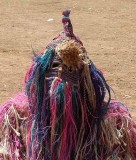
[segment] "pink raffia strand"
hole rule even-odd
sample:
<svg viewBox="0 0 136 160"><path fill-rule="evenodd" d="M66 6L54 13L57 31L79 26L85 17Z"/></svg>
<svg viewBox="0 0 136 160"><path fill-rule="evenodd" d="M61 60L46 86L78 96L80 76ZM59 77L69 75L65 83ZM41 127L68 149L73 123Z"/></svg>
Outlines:
<svg viewBox="0 0 136 160"><path fill-rule="evenodd" d="M1 129L0 134L1 138L2 138L0 142L0 157L1 159L4 155L8 160L8 158L11 160L20 159L24 159L25 152L26 142L27 128L26 130L28 118L30 116L30 112L28 102L27 97L24 93L20 93L13 98L14 99L9 100L1 106L0 107L0 125ZM1 151L2 147L5 147L2 149L5 149L5 154L2 154ZM23 156L21 152L23 152L24 155Z"/></svg>

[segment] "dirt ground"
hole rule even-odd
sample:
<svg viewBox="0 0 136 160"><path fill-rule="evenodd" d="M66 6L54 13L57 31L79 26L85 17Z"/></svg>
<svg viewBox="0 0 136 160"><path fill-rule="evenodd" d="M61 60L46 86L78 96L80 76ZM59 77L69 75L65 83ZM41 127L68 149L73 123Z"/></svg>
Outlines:
<svg viewBox="0 0 136 160"><path fill-rule="evenodd" d="M31 62L32 52L32 47L36 52L40 52L52 38L58 34L62 30L61 17L61 12L65 9L71 9L71 17L75 33L79 35L91 57L94 62L100 69L104 71L106 79L114 91L113 97L118 99L128 105L133 116L136 117L136 45L136 0L68 0L4 0L0 0L0 103L2 103L9 98L13 96L21 90L22 90L23 78L27 69ZM48 21L51 17L54 21Z"/></svg>

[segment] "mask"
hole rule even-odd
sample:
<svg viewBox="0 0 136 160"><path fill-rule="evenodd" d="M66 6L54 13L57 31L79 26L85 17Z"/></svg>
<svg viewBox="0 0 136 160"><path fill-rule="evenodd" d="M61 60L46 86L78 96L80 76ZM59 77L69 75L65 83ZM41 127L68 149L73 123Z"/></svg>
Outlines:
<svg viewBox="0 0 136 160"><path fill-rule="evenodd" d="M83 45L81 41L74 35L72 26L71 22L69 18L69 11L64 11L62 21L64 25L64 31L60 33L57 37L53 39L51 43L47 46L45 50L41 55L36 57L34 62L26 77L26 90L28 97L29 103L33 117L32 128L31 130L32 134L29 146L30 150L29 155L33 160L35 156L40 154L41 159L45 156L48 160L50 156L53 159L63 159L61 160L79 159L79 152L86 152L86 156L91 152L93 144L89 144L92 140L92 136L99 137L99 133L97 131L102 117L106 114L108 105L110 100L110 90L102 74L95 66L89 58L88 54ZM106 95L108 95L108 100L104 101ZM83 146L86 147L81 151L81 149ZM75 154L75 149L77 154Z"/></svg>

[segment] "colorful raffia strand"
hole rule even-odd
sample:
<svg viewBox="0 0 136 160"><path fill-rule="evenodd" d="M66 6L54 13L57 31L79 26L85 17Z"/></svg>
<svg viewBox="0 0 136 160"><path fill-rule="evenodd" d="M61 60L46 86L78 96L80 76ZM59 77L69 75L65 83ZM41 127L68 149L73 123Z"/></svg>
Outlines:
<svg viewBox="0 0 136 160"><path fill-rule="evenodd" d="M8 101L0 107L0 159L3 160L136 160L136 126L126 106L119 102L111 99L110 89L101 71L95 67L95 66L88 57L88 55L82 43L78 37L74 35L72 25L69 17L70 11L68 10L63 12L62 20L64 27L64 31L62 32L49 43L43 52L38 55L34 53L35 59L26 74L24 85L25 93L20 93L14 98Z"/></svg>

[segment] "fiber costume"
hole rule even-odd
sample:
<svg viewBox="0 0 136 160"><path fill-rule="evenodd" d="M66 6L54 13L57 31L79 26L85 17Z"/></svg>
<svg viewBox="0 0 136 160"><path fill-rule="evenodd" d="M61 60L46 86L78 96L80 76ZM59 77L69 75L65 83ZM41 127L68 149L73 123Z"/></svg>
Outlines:
<svg viewBox="0 0 136 160"><path fill-rule="evenodd" d="M136 160L136 125L132 119L126 106L115 100L111 99L110 88L106 82L101 71L95 67L95 66L88 56L88 54L79 38L73 33L73 28L69 17L70 11L66 10L63 14L62 22L64 26L64 31L54 38L40 55L35 55L35 59L26 74L25 81L25 89L24 93L20 93L14 98L8 101L0 107L0 160Z"/></svg>

